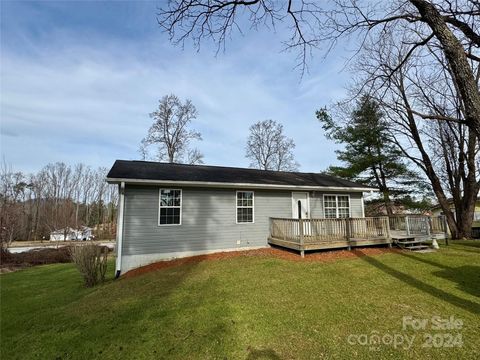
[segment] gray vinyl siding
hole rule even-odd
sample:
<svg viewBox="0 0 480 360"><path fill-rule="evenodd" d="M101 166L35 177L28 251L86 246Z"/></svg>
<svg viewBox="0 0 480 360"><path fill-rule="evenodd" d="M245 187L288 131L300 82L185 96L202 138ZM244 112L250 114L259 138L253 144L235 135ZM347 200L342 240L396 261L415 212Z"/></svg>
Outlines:
<svg viewBox="0 0 480 360"><path fill-rule="evenodd" d="M291 203L289 192L254 191L254 223L236 224L236 191L231 189L182 188L182 225L158 226L159 187L133 187L127 186L126 191L123 251L125 255L156 253L183 252L262 246L266 245L269 228L269 217L289 217L291 213Z"/></svg>
<svg viewBox="0 0 480 360"><path fill-rule="evenodd" d="M123 255L130 255L207 251L236 248L266 246L269 233L269 217L292 217L291 191L261 190L254 190L254 223L236 224L236 190L243 190L239 189L182 188L182 225L158 226L159 187L153 186L137 186L127 185L125 191L124 225L123 242ZM311 217L318 217L323 218L323 193L315 192L310 192L310 205ZM351 216L356 217L362 217L362 193L351 193ZM166 188L181 188L177 186L170 186Z"/></svg>

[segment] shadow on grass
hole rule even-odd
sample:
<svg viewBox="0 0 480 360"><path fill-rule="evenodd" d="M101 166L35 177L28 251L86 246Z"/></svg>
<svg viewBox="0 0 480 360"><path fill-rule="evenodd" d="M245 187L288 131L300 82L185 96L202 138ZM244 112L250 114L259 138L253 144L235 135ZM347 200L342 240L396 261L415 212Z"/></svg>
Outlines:
<svg viewBox="0 0 480 360"><path fill-rule="evenodd" d="M474 314L480 314L480 305L476 303L446 292L433 286L421 281L410 275L400 271L377 260L358 250L359 253L364 255L359 257L359 258L387 274L399 280L408 285L431 295L452 305L463 309ZM455 269L451 269L451 273L449 269L448 275L453 276L457 279L463 275L461 274L454 273Z"/></svg>
<svg viewBox="0 0 480 360"><path fill-rule="evenodd" d="M81 298L75 307L67 309L65 323L69 324L61 336L53 340L53 349L41 353L43 358L63 358L69 356L75 358L82 354L86 357L95 357L104 352L110 352L114 357L134 358L141 357L186 359L195 351L200 358L211 352L219 354L228 353L230 348L225 345L234 342L236 336L230 307L222 301L222 284L216 278L203 276L204 269L200 268L202 260L158 270L130 278L122 278L108 282L93 289L92 293ZM90 330L87 332L78 331L80 323Z"/></svg>
<svg viewBox="0 0 480 360"><path fill-rule="evenodd" d="M421 262L425 264L437 267L444 269L450 269L450 267L446 265L427 259L426 258L410 254L407 253L403 251L399 251L398 254L409 259Z"/></svg>
<svg viewBox="0 0 480 360"><path fill-rule="evenodd" d="M447 267L443 270L435 272L433 274L440 277L456 283L458 288L463 291L477 297L480 297L480 266L466 265L468 266L464 266L453 268L449 268Z"/></svg>
<svg viewBox="0 0 480 360"><path fill-rule="evenodd" d="M450 244L454 245L470 247L476 248L480 250L480 240L471 240L467 242L465 242L462 240L450 240Z"/></svg>
<svg viewBox="0 0 480 360"><path fill-rule="evenodd" d="M458 267L452 267L424 258L421 253L419 256L412 255L404 252L399 252L400 255L412 260L418 261L428 265L434 266L443 269L443 270L435 272L433 274L440 277L458 284L458 289L475 296L480 297L480 267L471 265ZM462 251L466 251L463 248Z"/></svg>
<svg viewBox="0 0 480 360"><path fill-rule="evenodd" d="M479 249L477 250L470 249L464 248L460 249L456 249L453 251L457 250L457 251L473 253L480 255L480 248L476 248ZM475 248L477 247L473 247Z"/></svg>

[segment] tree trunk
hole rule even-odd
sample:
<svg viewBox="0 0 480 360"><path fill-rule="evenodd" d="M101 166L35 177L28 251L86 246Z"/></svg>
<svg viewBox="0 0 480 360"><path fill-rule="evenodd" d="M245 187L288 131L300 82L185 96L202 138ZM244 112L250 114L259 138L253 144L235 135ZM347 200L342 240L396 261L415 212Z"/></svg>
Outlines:
<svg viewBox="0 0 480 360"><path fill-rule="evenodd" d="M403 85L403 77L400 81L399 89L405 106L408 124L412 139L415 143L421 155L423 162L423 169L431 184L440 206L443 211L453 239L461 238L471 233L471 218L466 218L468 211L460 211L456 219L454 214L450 208L450 204L442 187L440 179L435 170L432 162L427 152L424 147L414 116ZM476 197L479 190L479 185L475 179L475 163L473 159L473 164L469 163L469 178L464 184L463 196L458 198L462 201L457 201L456 207L456 211L463 208L468 210L471 206L474 209ZM470 230L466 229L470 225ZM471 215L473 218L473 211Z"/></svg>
<svg viewBox="0 0 480 360"><path fill-rule="evenodd" d="M394 215L392 202L390 198L389 192L388 190L384 190L383 192L383 196L386 212L388 217L392 217Z"/></svg>
<svg viewBox="0 0 480 360"><path fill-rule="evenodd" d="M472 208L473 209L469 209L466 211L461 211L461 215L463 219L462 221L458 222L458 231L457 238L462 239L464 238L467 239L471 238L472 232L472 225L473 221L474 209Z"/></svg>
<svg viewBox="0 0 480 360"><path fill-rule="evenodd" d="M447 25L444 19L432 3L423 0L409 0L419 11L423 19L429 26L432 30L435 36L442 45L443 51L452 71L453 79L457 87L465 108L465 121L471 130L480 138L480 95L472 69L469 64L468 60L462 45Z"/></svg>

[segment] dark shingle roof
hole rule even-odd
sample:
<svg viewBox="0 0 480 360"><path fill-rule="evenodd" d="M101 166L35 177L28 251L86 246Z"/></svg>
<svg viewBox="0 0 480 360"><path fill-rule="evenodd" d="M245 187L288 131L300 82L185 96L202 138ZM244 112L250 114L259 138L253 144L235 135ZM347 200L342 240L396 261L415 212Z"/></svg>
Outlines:
<svg viewBox="0 0 480 360"><path fill-rule="evenodd" d="M107 175L107 181L112 182L133 180L152 181L170 181L174 182L179 181L196 182L248 184L257 185L295 186L316 187L340 187L369 189L374 190L374 188L324 174L316 173L269 171L254 169L214 166L177 164L154 162L117 160Z"/></svg>

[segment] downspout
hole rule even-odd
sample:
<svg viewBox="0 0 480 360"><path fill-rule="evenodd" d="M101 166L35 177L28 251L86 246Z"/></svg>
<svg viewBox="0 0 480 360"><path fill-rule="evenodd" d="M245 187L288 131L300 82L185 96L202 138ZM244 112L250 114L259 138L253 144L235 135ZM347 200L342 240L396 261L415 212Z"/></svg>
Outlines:
<svg viewBox="0 0 480 360"><path fill-rule="evenodd" d="M119 189L119 206L117 226L116 247L117 248L116 269L115 278L119 277L121 273L122 252L123 234L124 210L124 202L125 182L121 182Z"/></svg>

